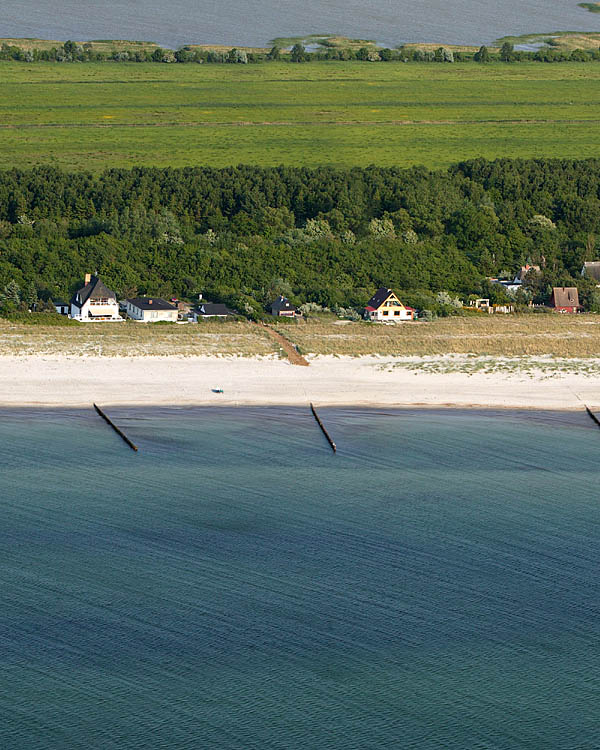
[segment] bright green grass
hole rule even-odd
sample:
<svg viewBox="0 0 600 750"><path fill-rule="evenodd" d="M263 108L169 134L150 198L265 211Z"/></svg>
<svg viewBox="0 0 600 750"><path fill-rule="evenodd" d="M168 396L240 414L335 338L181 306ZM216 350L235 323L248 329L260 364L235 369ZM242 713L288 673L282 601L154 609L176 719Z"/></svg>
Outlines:
<svg viewBox="0 0 600 750"><path fill-rule="evenodd" d="M275 64L256 66L100 64L29 64L4 62L0 64L0 167L58 164L68 168L100 170L105 167L140 165L227 165L245 163L268 165L425 165L439 168L472 157L587 157L600 155L598 128L600 121L600 65L590 64L420 65L347 63Z"/></svg>

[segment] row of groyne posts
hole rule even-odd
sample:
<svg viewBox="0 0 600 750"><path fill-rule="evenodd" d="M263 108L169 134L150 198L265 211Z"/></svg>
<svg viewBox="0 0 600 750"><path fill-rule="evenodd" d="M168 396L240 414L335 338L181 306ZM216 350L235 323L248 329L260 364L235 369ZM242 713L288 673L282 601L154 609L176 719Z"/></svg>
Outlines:
<svg viewBox="0 0 600 750"><path fill-rule="evenodd" d="M98 415L113 429L132 450L136 452L139 450L138 447L110 418L95 402L93 406ZM334 453L337 453L337 446L319 415L313 403L310 403L310 408L312 415ZM584 404L585 410L590 419L600 428L600 420L588 406Z"/></svg>
<svg viewBox="0 0 600 750"><path fill-rule="evenodd" d="M309 363L300 354L294 345L279 333L275 331L263 324L268 333L280 343L285 349L290 359L291 364L302 366L309 366ZM122 439L133 451L138 452L138 447L128 437L108 416L95 402L93 406L98 414ZM337 446L329 433L312 402L309 407L314 418L334 453L337 453Z"/></svg>
<svg viewBox="0 0 600 750"><path fill-rule="evenodd" d="M95 402L93 406L98 415L113 429L132 450L136 452L139 450L138 447L110 418ZM310 403L310 408L312 415L334 453L337 453L337 446L319 415L313 403ZM585 410L590 419L600 428L600 420L588 406L584 404Z"/></svg>
<svg viewBox="0 0 600 750"><path fill-rule="evenodd" d="M98 415L110 426L133 451L138 452L138 447L110 418L95 402L93 406ZM329 444L333 452L337 453L337 448L336 444L333 440L319 415L316 409L312 403L310 403L310 408L313 416Z"/></svg>

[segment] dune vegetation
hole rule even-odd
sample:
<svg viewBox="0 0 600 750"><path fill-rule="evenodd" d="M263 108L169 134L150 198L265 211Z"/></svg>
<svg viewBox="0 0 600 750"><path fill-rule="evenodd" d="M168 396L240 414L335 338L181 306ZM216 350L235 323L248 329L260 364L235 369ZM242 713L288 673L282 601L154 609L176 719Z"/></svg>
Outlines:
<svg viewBox="0 0 600 750"><path fill-rule="evenodd" d="M386 356L469 355L503 357L600 358L600 315L581 315L575 316L555 314L491 315L482 313L476 316L439 319L430 323L419 322L390 325L315 320L281 327L281 331L306 355L337 355L360 356L376 354Z"/></svg>

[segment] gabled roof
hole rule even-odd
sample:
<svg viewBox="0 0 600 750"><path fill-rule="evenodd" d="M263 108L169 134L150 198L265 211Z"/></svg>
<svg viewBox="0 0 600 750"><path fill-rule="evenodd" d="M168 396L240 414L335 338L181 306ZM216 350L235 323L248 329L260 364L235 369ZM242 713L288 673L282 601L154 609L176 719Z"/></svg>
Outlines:
<svg viewBox="0 0 600 750"><path fill-rule="evenodd" d="M222 316L233 315L233 312L228 309L225 304L219 303L201 303L195 310L196 314L202 316Z"/></svg>
<svg viewBox="0 0 600 750"><path fill-rule="evenodd" d="M367 308L372 308L376 310L383 305L390 295L394 294L396 296L391 289L382 287L374 294L367 304Z"/></svg>
<svg viewBox="0 0 600 750"><path fill-rule="evenodd" d="M113 299L116 301L116 294L105 286L98 276L93 275L89 283L86 284L74 293L71 303L81 308L89 299L100 299L104 298Z"/></svg>
<svg viewBox="0 0 600 750"><path fill-rule="evenodd" d="M534 272L540 274L541 272L540 266L527 264L524 266L522 266L515 276L515 280L519 281L523 281L529 272Z"/></svg>
<svg viewBox="0 0 600 750"><path fill-rule="evenodd" d="M582 270L582 274L591 278L597 281L600 281L600 261L594 261L590 262L585 262Z"/></svg>
<svg viewBox="0 0 600 750"><path fill-rule="evenodd" d="M575 287L553 287L553 299L555 307L579 307L578 289Z"/></svg>
<svg viewBox="0 0 600 750"><path fill-rule="evenodd" d="M287 298L281 296L271 304L271 311L279 311L284 310L293 312L297 311L297 307L290 302Z"/></svg>
<svg viewBox="0 0 600 750"><path fill-rule="evenodd" d="M139 297L128 299L127 302L141 310L177 310L176 306L161 298L153 297Z"/></svg>

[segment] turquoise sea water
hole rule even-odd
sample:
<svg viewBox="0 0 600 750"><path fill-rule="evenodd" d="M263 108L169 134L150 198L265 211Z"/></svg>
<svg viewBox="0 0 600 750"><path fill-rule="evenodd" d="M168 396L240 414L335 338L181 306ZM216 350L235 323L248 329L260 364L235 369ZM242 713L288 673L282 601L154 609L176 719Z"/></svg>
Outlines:
<svg viewBox="0 0 600 750"><path fill-rule="evenodd" d="M321 410L340 451L334 457L306 409L109 410L141 449L135 454L92 412L1 411L0 415L0 748L90 748L365 749L369 748L591 750L599 747L600 648L599 491L600 433L584 415L497 412Z"/></svg>

